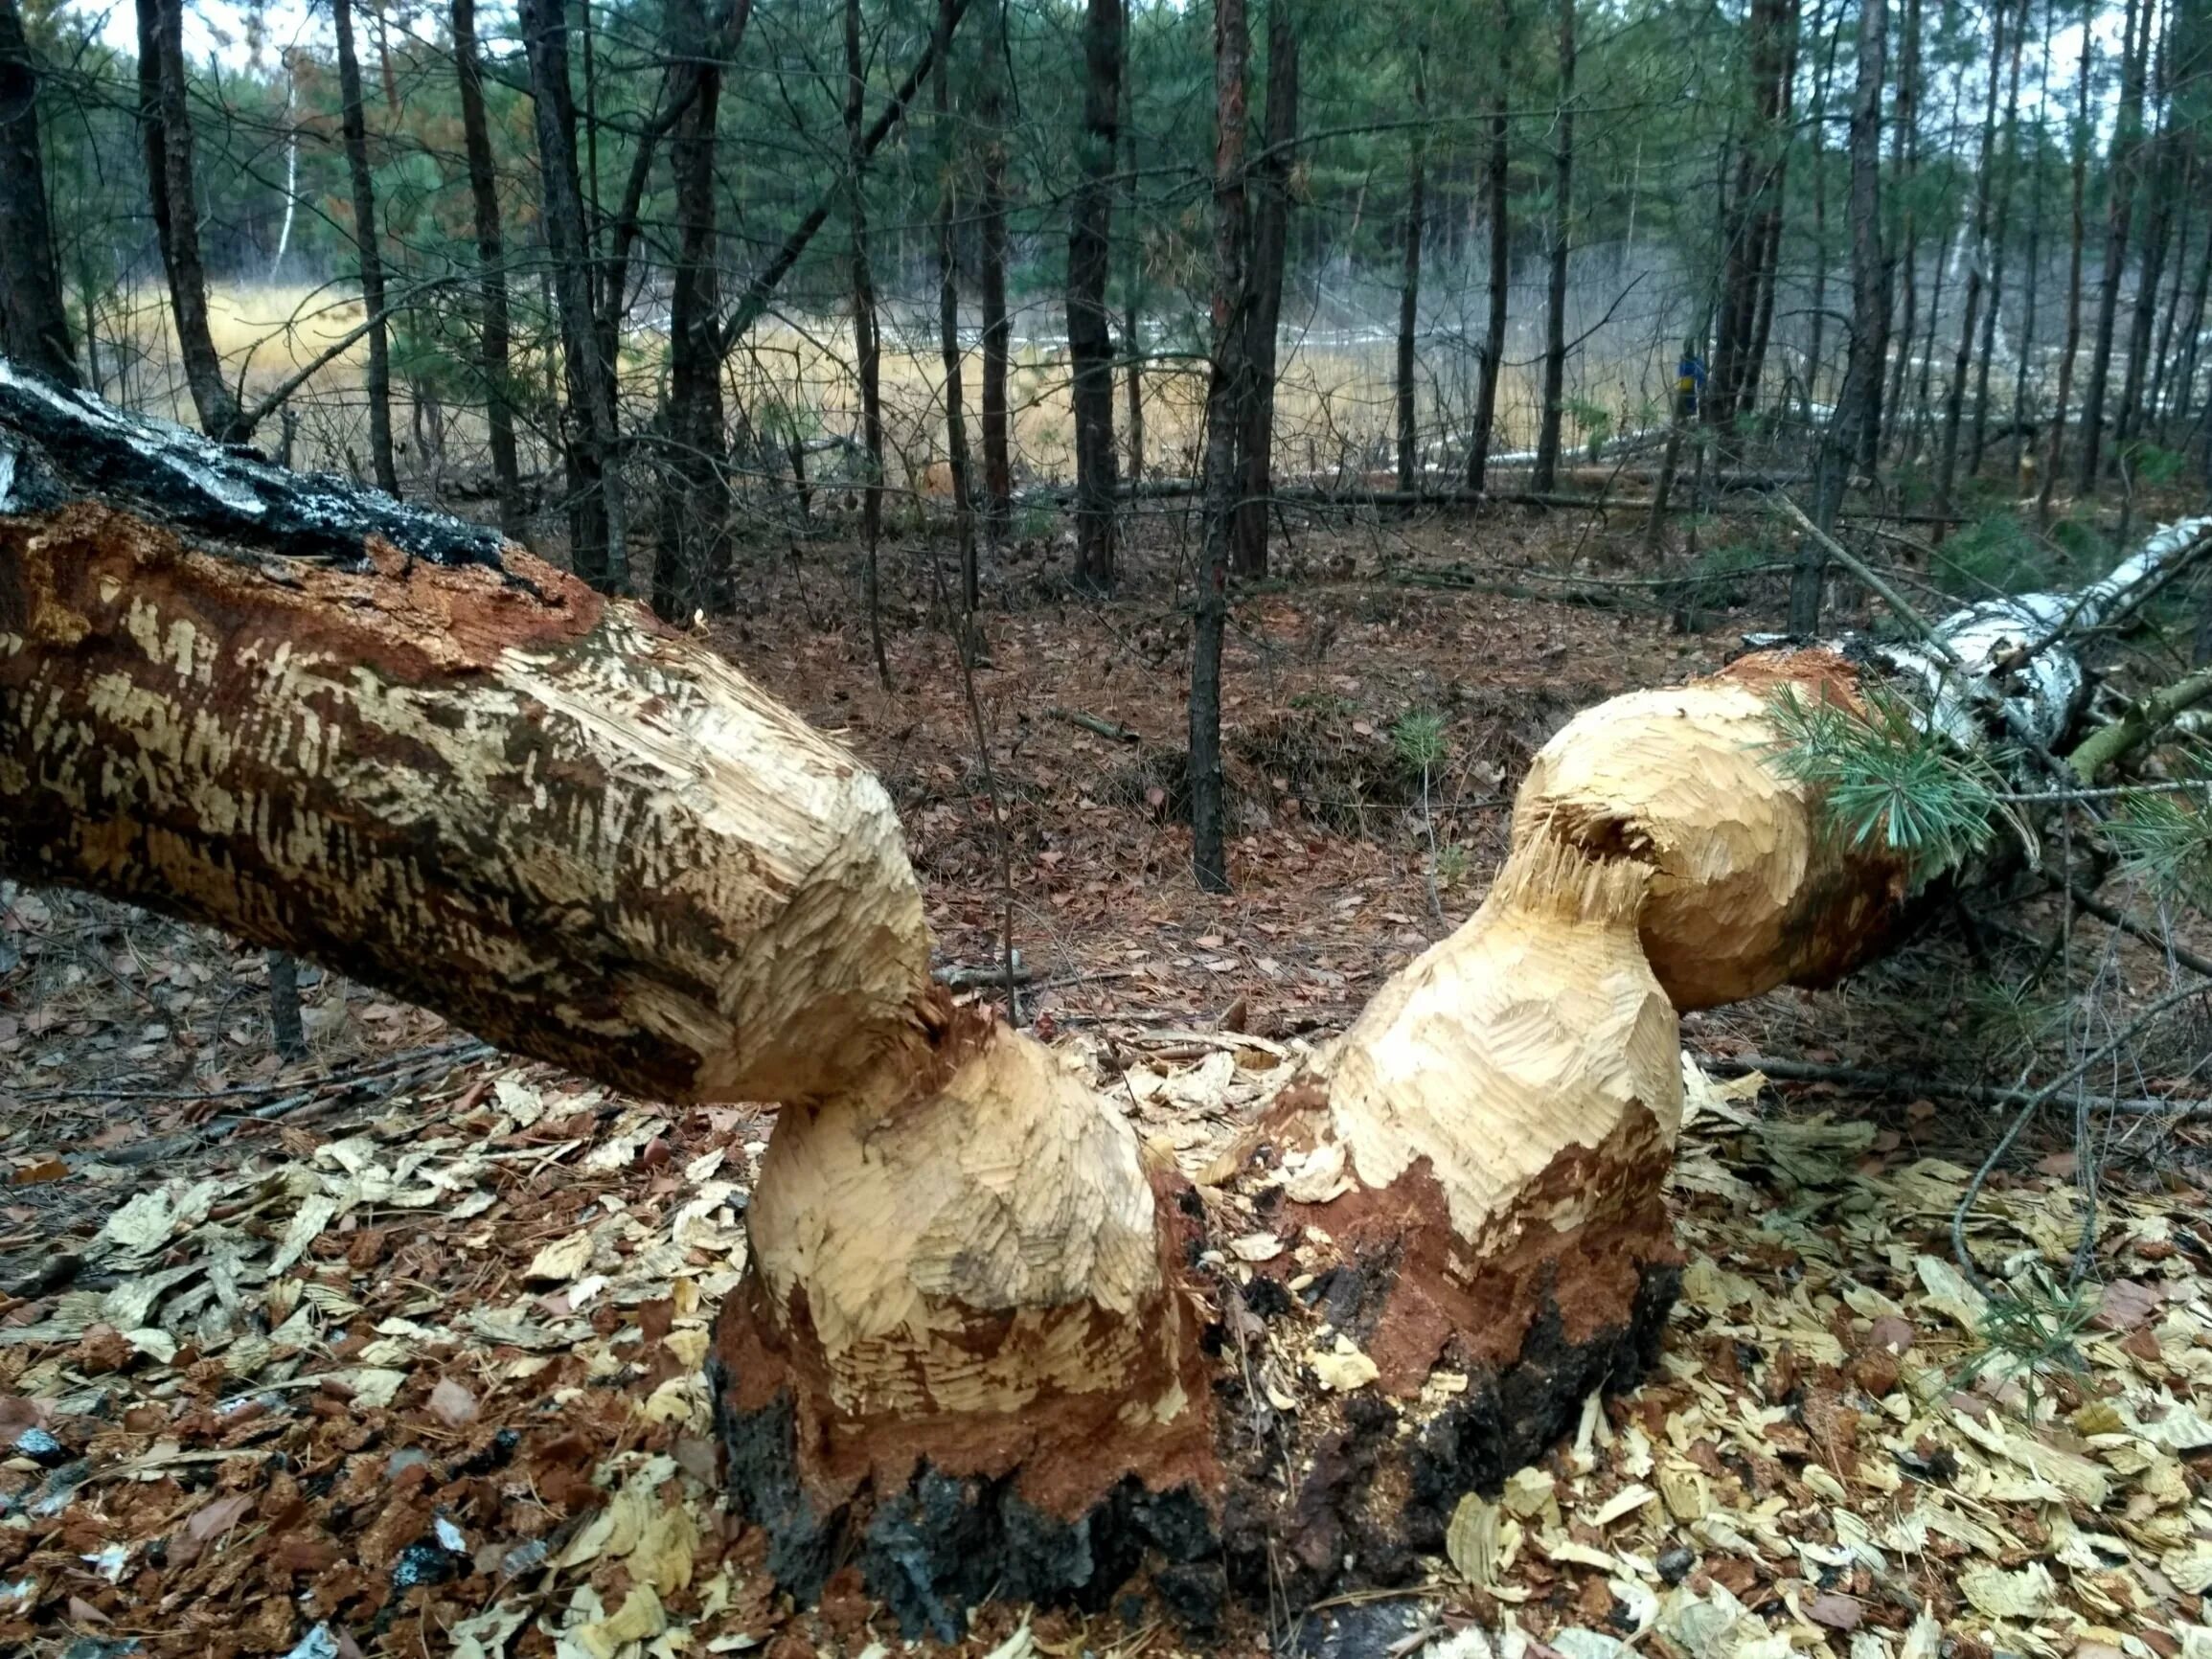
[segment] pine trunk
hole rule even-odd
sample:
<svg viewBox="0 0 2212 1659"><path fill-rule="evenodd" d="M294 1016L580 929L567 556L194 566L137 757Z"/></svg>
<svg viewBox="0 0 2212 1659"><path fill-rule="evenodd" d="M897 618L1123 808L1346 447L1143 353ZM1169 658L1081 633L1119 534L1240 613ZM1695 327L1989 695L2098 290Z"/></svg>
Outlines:
<svg viewBox="0 0 2212 1659"><path fill-rule="evenodd" d="M871 648L879 684L887 689L891 683L882 632L879 557L884 469L884 435L880 391L880 339L869 242L865 181L866 146L863 125L866 72L861 44L860 0L845 0L843 12L846 92L844 115L847 143L847 183L850 228L850 268L855 367L861 407L864 480L861 494L863 601L868 616Z"/></svg>
<svg viewBox="0 0 2212 1659"><path fill-rule="evenodd" d="M368 401L369 444L373 474L378 487L396 497L399 492L392 431L389 334L374 182L369 157L361 78L353 35L351 0L332 0L332 17L341 93L341 127L350 185L358 277L368 327L364 392Z"/></svg>
<svg viewBox="0 0 2212 1659"><path fill-rule="evenodd" d="M987 536L993 549L1001 545L1011 527L1013 483L1007 387L1011 330L1007 298L1008 223L1007 175L1009 134L1005 121L1003 62L1007 50L1005 0L997 0L992 25L986 31L979 112L983 147L979 286L982 316L982 346L979 399L984 465L984 514Z"/></svg>
<svg viewBox="0 0 2212 1659"><path fill-rule="evenodd" d="M678 112L670 144L679 243L670 289L670 374L667 412L667 460L653 587L655 608L672 623L685 624L696 613L724 616L736 608L736 586L728 543L725 420L717 330L720 303L716 162L722 63L735 51L749 19L750 0L669 0L664 20L670 36L670 104Z"/></svg>
<svg viewBox="0 0 2212 1659"><path fill-rule="evenodd" d="M2104 454L2103 440L2109 374L2115 342L2119 297L2125 274L2134 203L2134 163L2140 145L2146 57L2155 7L2141 0L2128 0L2124 30L2120 99L2107 169L2108 213L2095 327L2083 398L2077 489L2084 498L2096 493Z"/></svg>
<svg viewBox="0 0 2212 1659"><path fill-rule="evenodd" d="M1254 170L1257 201L1253 215L1251 274L1252 298L1247 316L1245 397L1241 421L1242 493L1236 508L1231 557L1233 571L1240 576L1264 577L1267 569L1277 345L1288 245L1290 179L1297 127L1298 45L1288 0L1270 0L1268 13L1268 61L1264 152Z"/></svg>
<svg viewBox="0 0 2212 1659"><path fill-rule="evenodd" d="M1215 137L1212 194L1214 235L1210 363L1203 462L1200 543L1188 718L1194 875L1198 887L1209 892L1228 892L1225 782L1220 748L1222 654L1230 546L1239 489L1238 415L1244 398L1246 318L1250 298L1244 264L1247 226L1245 133L1249 40L1244 0L1214 0Z"/></svg>
<svg viewBox="0 0 2212 1659"><path fill-rule="evenodd" d="M1996 14L1996 37L1988 74L1986 102L1978 149L1972 241L1961 326L1946 395L1937 474L1937 498L1945 511L1951 511L1968 380L1973 365L1992 239L1993 177L2001 70L2006 57L2005 15L2001 6Z"/></svg>
<svg viewBox="0 0 2212 1659"><path fill-rule="evenodd" d="M485 385L488 441L499 506L499 523L508 539L523 542L528 515L521 483L514 424L510 364L511 321L505 270L505 239L495 167L483 94L481 59L475 33L475 0L453 0L451 14L459 95L477 249L481 315L481 357Z"/></svg>
<svg viewBox="0 0 2212 1659"><path fill-rule="evenodd" d="M1506 335L1512 255L1509 189L1509 109L1511 16L1501 0L1498 57L1494 68L1496 80L1490 118L1489 141L1485 168L1485 196L1489 226L1488 308L1478 376L1467 481L1470 489L1485 489L1488 460L1494 441L1498 391Z"/></svg>
<svg viewBox="0 0 2212 1659"><path fill-rule="evenodd" d="M529 63L540 176L541 218L558 314L566 401L561 433L567 482L571 568L585 581L604 592L622 592L628 584L627 500L620 465L611 365L604 360L594 300L593 267L577 151L577 118L569 82L566 14L563 0L519 0L519 16Z"/></svg>
<svg viewBox="0 0 2212 1659"><path fill-rule="evenodd" d="M1417 488L1420 468L1416 398L1418 322L1425 186L1425 130L1417 126L1411 140L1405 216L1402 229L1402 257L1396 359L1395 389L1398 488L1410 493ZM1425 53L1417 47L1413 79L1413 98L1417 121L1426 121Z"/></svg>
<svg viewBox="0 0 2212 1659"><path fill-rule="evenodd" d="M2064 439L2080 345L2084 291L2084 263L2087 235L2086 200L2092 72L2096 55L2088 23L2096 0L2085 0L2085 30L2080 53L2076 110L2071 138L2069 273L2064 341L2060 357L2046 460L2038 492L2037 514L2039 526L2047 528L2053 513L2054 492L2064 453Z"/></svg>
<svg viewBox="0 0 2212 1659"><path fill-rule="evenodd" d="M1537 493L1548 493L1556 488L1564 409L1565 319L1573 168L1573 105L1575 66L1574 0L1559 0L1558 35L1559 100L1556 129L1555 193L1548 261L1546 330L1539 433L1530 489Z"/></svg>
<svg viewBox="0 0 2212 1659"><path fill-rule="evenodd" d="M1866 5L1860 11L1856 49L1856 84L1849 128L1851 251L1853 307L1844 378L1824 433L1816 488L1815 521L1824 534L1832 533L1852 470L1879 420L1875 399L1881 377L1885 276L1880 219L1881 115L1887 35L1885 8ZM1819 537L1803 539L1790 587L1789 624L1791 632L1810 639L1818 633L1825 593L1827 556Z"/></svg>
<svg viewBox="0 0 2212 1659"><path fill-rule="evenodd" d="M187 384L203 431L222 442L243 442L252 435L214 343L207 307L206 278L200 251L193 131L187 95L187 73L182 49L182 0L137 0L139 116L147 162L150 207L171 303L171 311Z"/></svg>
<svg viewBox="0 0 2212 1659"><path fill-rule="evenodd" d="M1111 259L1112 175L1117 150L1122 43L1126 32L1121 0L1089 0L1083 26L1084 96L1079 180L1071 207L1067 315L1076 453L1076 579L1079 585L1097 594L1111 589L1116 577L1116 459L1114 446L1112 333L1106 293Z"/></svg>
<svg viewBox="0 0 2212 1659"><path fill-rule="evenodd" d="M0 0L0 353L67 388L80 385L51 230L36 103L37 75L16 0Z"/></svg>

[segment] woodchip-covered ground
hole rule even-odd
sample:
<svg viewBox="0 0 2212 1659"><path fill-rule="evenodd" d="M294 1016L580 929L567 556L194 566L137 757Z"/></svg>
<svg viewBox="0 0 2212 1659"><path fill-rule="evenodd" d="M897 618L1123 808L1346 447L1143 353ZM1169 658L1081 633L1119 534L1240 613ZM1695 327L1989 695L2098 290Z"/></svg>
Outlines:
<svg viewBox="0 0 2212 1659"><path fill-rule="evenodd" d="M903 1645L848 1573L815 1609L792 1610L764 1580L760 1539L719 1509L702 1364L713 1310L744 1263L743 1209L773 1109L665 1107L483 1051L432 1017L331 976L308 976L308 1060L282 1066L267 1044L260 953L81 898L0 889L0 1651L39 1656L417 1653L890 1655ZM2034 1021L1986 988L2057 919L2027 905L2006 919L2029 943L1950 920L1859 982L1690 1020L1693 1106L1672 1188L1689 1262L1659 1374L1629 1397L1589 1402L1577 1434L1493 1500L1471 1493L1425 1578L1282 1622L1251 1610L1219 1644L1228 1652L1699 1659L2212 1658L2212 1244L2204 1116L2138 1111L2093 1124L2094 1212L2066 1125L2032 1130L1990 1181L1968 1229L1994 1304L1952 1262L1950 1216L2003 1120L1932 1083L2016 1071ZM1109 605L1065 597L1058 544L1027 542L999 573L976 701L992 742L987 781L949 641L926 624L926 563L895 565L890 693L877 688L841 549L763 568L747 624L717 630L740 663L877 765L900 803L948 971L994 961L1010 870L1024 1010L1198 1178L1273 1088L1399 966L1479 901L1526 756L1581 703L1719 665L1734 638L1728 617L1686 633L1575 530L1502 515L1474 524L1299 531L1281 580L1237 605L1229 662L1235 895L1196 894L1179 810L1184 635L1166 577ZM1361 1375L1300 1304L1252 1334L1252 1398L1297 1445ZM966 1648L1003 1659L1188 1651L1174 1629L998 1606L980 1613ZM1927 1075L1925 1097L1727 1083L1727 1060L1752 1052ZM1319 1248L1268 1232L1239 1193L1201 1186L1222 1273ZM2098 1080L2110 1094L2204 1097L2194 1038ZM2173 968L2134 945L2083 933L2109 998L2156 993ZM1409 712L1441 718L1446 751L1423 785L1393 739ZM1553 602L1562 576L1607 604ZM2086 1289L2064 1290L2087 1227Z"/></svg>

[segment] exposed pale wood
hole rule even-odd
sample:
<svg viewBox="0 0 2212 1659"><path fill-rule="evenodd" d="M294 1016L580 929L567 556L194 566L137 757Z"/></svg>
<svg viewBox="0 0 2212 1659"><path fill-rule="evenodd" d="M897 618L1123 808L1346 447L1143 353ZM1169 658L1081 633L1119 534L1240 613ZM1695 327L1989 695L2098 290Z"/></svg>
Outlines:
<svg viewBox="0 0 2212 1659"><path fill-rule="evenodd" d="M83 502L36 517L0 518L0 865L27 878L94 887L326 963L449 1015L493 1041L663 1099L800 1099L829 1094L919 1034L916 1005L928 985L928 938L891 804L872 776L707 649L514 550L502 569L436 564L371 540L364 569L203 553L140 517Z"/></svg>
<svg viewBox="0 0 2212 1659"><path fill-rule="evenodd" d="M1671 1001L1682 1011L1740 1000L1788 982L1830 982L1883 945L1906 894L1901 868L1887 859L1852 853L1824 828L1810 790L1775 766L1771 699L1785 684L1809 696L1855 697L1857 670L1832 652L1806 650L1746 657L1721 675L1675 688L1630 693L1585 711L1554 736L1535 758L1516 802L1514 833L1516 848L1536 838L1558 837L1646 863L1653 875L1640 922L1645 950Z"/></svg>
<svg viewBox="0 0 2212 1659"><path fill-rule="evenodd" d="M725 1349L764 1341L791 1354L807 1387L801 1417L822 1439L825 1479L856 1479L864 1470L901 1485L919 1450L952 1474L1020 1474L1033 1503L1073 1518L1141 1463L1157 1475L1162 1436L1178 1443L1184 1460L1209 1458L1195 1328L1175 1307L1153 1187L1128 1122L1040 1044L976 1011L962 1011L940 1047L934 1075L879 1074L874 1088L784 1116L772 1140L748 1217L762 1333L723 1331ZM965 1442L936 1434L918 1443L915 1425L969 1419ZM739 1398L759 1405L778 1379L740 1376Z"/></svg>

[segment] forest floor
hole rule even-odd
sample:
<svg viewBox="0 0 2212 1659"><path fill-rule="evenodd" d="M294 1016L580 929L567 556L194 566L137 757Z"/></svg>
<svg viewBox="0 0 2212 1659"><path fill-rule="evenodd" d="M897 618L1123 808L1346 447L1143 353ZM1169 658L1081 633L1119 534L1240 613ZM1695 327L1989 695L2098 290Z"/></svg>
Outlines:
<svg viewBox="0 0 2212 1659"><path fill-rule="evenodd" d="M847 1570L816 1610L791 1610L765 1584L760 1536L720 1511L702 1364L713 1311L743 1264L742 1211L773 1111L659 1106L496 1055L366 988L306 971L309 1058L286 1065L269 1048L261 954L97 900L0 888L0 1650L45 1656L412 1653L884 1655L901 1643ZM2046 899L1977 919L1962 907L1896 957L1834 991L1783 993L1685 1021L1693 1107L1673 1187L1688 1265L1659 1374L1630 1396L1589 1405L1577 1437L1507 1485L1493 1536L1405 1587L1274 1625L1249 1611L1219 1642L1225 1652L1680 1659L2212 1658L2212 1115L2118 1112L2078 1148L2065 1125L2031 1129L1989 1181L1969 1232L2008 1285L2059 1287L1988 1302L1951 1262L1950 1216L2005 1120L1946 1095L1942 1080L2009 1079L2064 1015L2005 992L2004 962L2060 925ZM1064 1043L1197 1178L1273 1088L1401 966L1479 902L1527 756L1583 703L1711 669L1772 611L1756 577L1735 584L1753 610L1689 632L1578 523L1502 511L1480 519L1298 532L1277 578L1235 605L1227 664L1235 893L1197 893L1180 809L1185 638L1170 580L1178 517L1152 520L1118 601L1070 598L1060 541L1022 539L995 572L972 708L948 637L928 624L929 559L910 544L888 552L890 691L878 684L842 545L762 557L742 621L712 631L742 667L876 766L898 801L948 973L980 985L1009 923L1022 961L1021 1015ZM1187 1636L1106 1614L983 1611L964 1648L1002 1659L1188 1651ZM1878 1067L1928 1081L1878 1100L1830 1084L1714 1084L1750 1055ZM2073 935L2109 1011L2162 990L2171 966L2102 928ZM1260 1334L1269 1396L1320 1415L1309 1309L1293 1308ZM2112 1095L2205 1095L2200 1031L2094 1081ZM1227 1259L1305 1247L1265 1234L1232 1195L1202 1187ZM1421 715L1441 722L1443 754L1424 778L1398 739ZM2086 1224L2085 1288L2063 1289Z"/></svg>

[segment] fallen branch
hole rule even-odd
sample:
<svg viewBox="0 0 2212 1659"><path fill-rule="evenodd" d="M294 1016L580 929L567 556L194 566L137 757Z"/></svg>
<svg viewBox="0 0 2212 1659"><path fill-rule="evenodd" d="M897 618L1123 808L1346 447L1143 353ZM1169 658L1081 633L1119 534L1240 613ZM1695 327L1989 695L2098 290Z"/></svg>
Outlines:
<svg viewBox="0 0 2212 1659"><path fill-rule="evenodd" d="M1134 729L1082 711L1055 705L1048 708L1047 713L1050 717L1071 724L1110 740L1132 743L1141 741L1141 734Z"/></svg>
<svg viewBox="0 0 2212 1659"><path fill-rule="evenodd" d="M2177 963L2203 976L2212 977L2212 961L2174 941L2169 934L2137 920L2116 907L2109 904L2077 883L2065 882L2063 888L2078 909L2152 946Z"/></svg>
<svg viewBox="0 0 2212 1659"><path fill-rule="evenodd" d="M2212 695L2212 669L2203 669L2163 687L2130 707L2125 716L2087 737L2068 756L2069 764L2085 784L2093 783L2098 772L2151 740L2182 712Z"/></svg>
<svg viewBox="0 0 2212 1659"><path fill-rule="evenodd" d="M1741 1076L1754 1071L1779 1081L1828 1083L1889 1098L1944 1098L1995 1106L2024 1106L2049 1097L2046 1092L1968 1082L1884 1070L1818 1063L1753 1054L1741 1056L1696 1056L1706 1071ZM2157 1097L2122 1097L2092 1095L2084 1098L2092 1109L2131 1114L2164 1114L2181 1118L2212 1118L2212 1101L2178 1101Z"/></svg>

